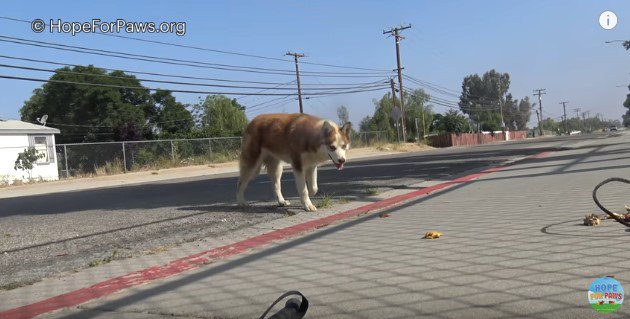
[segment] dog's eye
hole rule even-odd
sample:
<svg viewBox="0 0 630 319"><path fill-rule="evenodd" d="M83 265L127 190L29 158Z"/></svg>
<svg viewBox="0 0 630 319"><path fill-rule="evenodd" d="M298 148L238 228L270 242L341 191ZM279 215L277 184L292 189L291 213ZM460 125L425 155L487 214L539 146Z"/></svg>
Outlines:
<svg viewBox="0 0 630 319"><path fill-rule="evenodd" d="M330 147L329 145L329 147L331 151L335 151L336 149L336 147L331 145Z"/></svg>
<svg viewBox="0 0 630 319"><path fill-rule="evenodd" d="M347 149L347 144L344 144L342 147L342 149L345 149L343 150Z"/></svg>

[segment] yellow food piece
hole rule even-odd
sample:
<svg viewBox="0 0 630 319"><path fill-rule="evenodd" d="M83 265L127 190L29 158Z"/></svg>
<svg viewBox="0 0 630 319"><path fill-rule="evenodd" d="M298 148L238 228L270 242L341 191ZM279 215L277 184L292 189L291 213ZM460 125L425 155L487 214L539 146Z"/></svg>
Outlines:
<svg viewBox="0 0 630 319"><path fill-rule="evenodd" d="M424 236L425 239L434 239L439 238L442 234L442 233L435 231L428 231L430 232L426 232Z"/></svg>

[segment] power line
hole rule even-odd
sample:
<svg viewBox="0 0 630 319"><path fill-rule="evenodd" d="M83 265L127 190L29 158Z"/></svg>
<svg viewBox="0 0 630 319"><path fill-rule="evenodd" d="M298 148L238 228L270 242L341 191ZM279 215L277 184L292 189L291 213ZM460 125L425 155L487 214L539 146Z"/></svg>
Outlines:
<svg viewBox="0 0 630 319"><path fill-rule="evenodd" d="M460 98L461 94L455 90L450 89L430 82L424 80L418 79L408 75L403 74L403 78L404 77L418 85L422 87L427 88L436 92L453 97ZM475 99L484 99L485 97L478 96L476 95L468 94L465 96Z"/></svg>
<svg viewBox="0 0 630 319"><path fill-rule="evenodd" d="M293 62L290 60L243 53L231 51L213 49L194 46L166 42L160 41L143 39L115 34L97 32L98 35L108 36L143 42L177 47L217 53L233 55L277 61L288 62ZM345 66L330 64L310 62L302 62L305 64L315 65L336 68L353 69L371 71L383 71L388 72L388 70L376 69L359 67L349 66ZM32 21L4 16L0 16L1 19L12 21L28 23L31 25ZM47 26L50 24L44 24Z"/></svg>
<svg viewBox="0 0 630 319"><path fill-rule="evenodd" d="M104 87L124 89L129 89L153 91L163 91L167 90L172 92L181 93L204 94L214 95L218 94L229 95L258 95L275 96L288 95L283 93L266 93L244 92L228 92L206 91L183 90L165 89L161 89L141 87L114 85L92 83L88 83L72 81L51 80L23 77L4 75L0 75L0 78L35 82L54 83L59 83L81 85L100 87ZM304 94L305 95L332 95L345 94L375 91L383 89L379 87L380 88L362 89L337 92L319 92Z"/></svg>
<svg viewBox="0 0 630 319"><path fill-rule="evenodd" d="M272 88L266 89L261 90L255 93L261 93L278 88L282 86L289 85L296 81L294 80L288 82L280 84ZM251 96L241 96L236 98L237 101L246 98Z"/></svg>
<svg viewBox="0 0 630 319"><path fill-rule="evenodd" d="M256 108L252 107L253 108L247 108L245 112L246 114L250 114L253 112L257 112L266 109L280 105L284 105L287 103L291 102L296 98L292 97L282 97L284 98L280 98L280 100L275 102L276 103L271 103L271 101L265 105L264 106L260 105Z"/></svg>
<svg viewBox="0 0 630 319"><path fill-rule="evenodd" d="M448 89L431 83L427 81L421 80L405 74L403 74L403 77L421 86L425 87L434 91L442 94L447 95L454 97L460 97L459 93L454 93L448 92L451 91L455 92L453 91L455 90Z"/></svg>
<svg viewBox="0 0 630 319"><path fill-rule="evenodd" d="M279 88L284 84L273 87L247 86L242 86L218 84L197 83L189 82L168 81L139 78L135 78L135 80L145 82L169 84L192 86L213 87L248 89L265 89L262 91L271 90L294 90L291 88ZM115 79L131 80L132 78L121 76L116 76L109 74L93 74L75 71L63 70L56 70L39 68L2 64L0 62L0 67L17 69L35 71L41 72L58 73L75 74L85 76L103 77ZM357 86L355 87L345 87L337 88L333 87L317 88L305 88L305 90L338 90L360 88L364 88L364 86Z"/></svg>
<svg viewBox="0 0 630 319"><path fill-rule="evenodd" d="M260 84L277 85L284 85L288 82L275 82L253 81L233 80L217 78L199 77L182 75L151 72L136 71L132 70L113 68L97 67L97 68L108 71L121 71L126 73L135 74L148 75L162 77L178 78L187 79L221 82L236 83ZM83 65L65 63L47 60L34 59L3 55L0 54L0 58L46 64L71 67L86 67ZM361 85L374 83L379 81L371 81L373 82L347 83L330 83L324 84L306 83L302 83L303 86L317 86L322 85L345 86Z"/></svg>
<svg viewBox="0 0 630 319"><path fill-rule="evenodd" d="M428 103L437 105L438 106L445 107L451 109L471 111L480 111L479 107L465 106L461 106L452 102L444 100L430 96L427 101ZM499 108L495 106L487 107L485 105L482 111L497 111ZM409 94L413 94L413 91L405 89L405 93Z"/></svg>
<svg viewBox="0 0 630 319"><path fill-rule="evenodd" d="M469 107L460 105L461 102L449 100L437 97L433 95L427 94L427 97L428 101L437 101L442 103L448 105L452 106L456 108L474 108L471 106ZM492 104L479 103L475 103L473 104L478 105L485 108L483 109L485 110L494 110L499 109L496 105ZM415 94L415 92L414 91L409 89L405 89L405 93L410 94ZM478 107L474 107L475 110Z"/></svg>
<svg viewBox="0 0 630 319"><path fill-rule="evenodd" d="M227 71L280 75L293 75L291 70L229 65L225 64L211 63L200 61L177 59L125 52L90 48L79 46L75 46L43 41L39 41L0 35L0 42L5 42L23 45L53 49L57 50L120 58L125 59L166 64L171 65L178 65L201 68L206 68ZM373 72L369 73L349 72L344 73L326 72L313 72L305 71L305 76L312 76L316 74L323 77L377 77L382 76L385 72Z"/></svg>

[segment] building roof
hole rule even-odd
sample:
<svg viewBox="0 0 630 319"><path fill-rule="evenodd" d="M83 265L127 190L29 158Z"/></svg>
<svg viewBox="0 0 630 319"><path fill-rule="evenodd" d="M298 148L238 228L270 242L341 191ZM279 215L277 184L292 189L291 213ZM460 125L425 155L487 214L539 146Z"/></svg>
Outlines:
<svg viewBox="0 0 630 319"><path fill-rule="evenodd" d="M0 135L31 134L60 134L60 130L55 128L43 126L21 121L15 120L4 120L0 119Z"/></svg>

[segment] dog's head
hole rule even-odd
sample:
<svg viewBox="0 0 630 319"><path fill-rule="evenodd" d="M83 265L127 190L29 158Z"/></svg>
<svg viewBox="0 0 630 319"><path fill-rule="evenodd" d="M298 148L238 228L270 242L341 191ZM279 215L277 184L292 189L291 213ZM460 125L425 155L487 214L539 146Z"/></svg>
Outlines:
<svg viewBox="0 0 630 319"><path fill-rule="evenodd" d="M334 163L338 170L343 169L344 164L347 160L346 155L347 150L350 148L350 137L351 123L347 121L341 128L335 124L325 120L322 126L323 143L320 147L322 151L326 153Z"/></svg>

